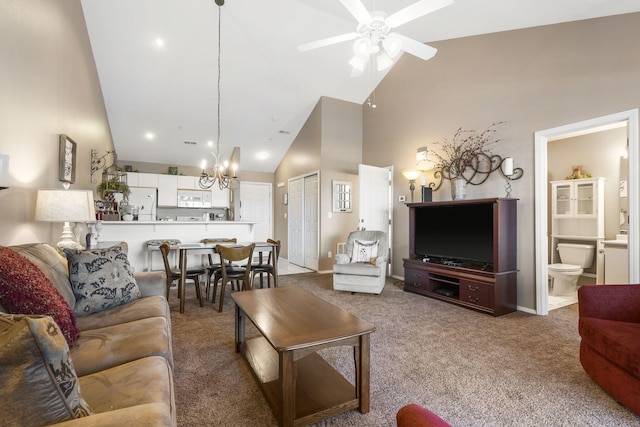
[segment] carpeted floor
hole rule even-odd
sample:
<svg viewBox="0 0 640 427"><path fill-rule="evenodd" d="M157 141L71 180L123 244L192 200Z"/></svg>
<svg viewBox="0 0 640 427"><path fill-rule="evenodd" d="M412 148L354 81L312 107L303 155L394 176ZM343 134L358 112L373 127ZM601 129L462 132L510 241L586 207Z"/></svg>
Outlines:
<svg viewBox="0 0 640 427"><path fill-rule="evenodd" d="M316 424L322 426L394 426L396 411L405 404L416 403L427 407L455 426L640 426L640 418L620 405L594 383L581 367L578 357L577 309L575 305L552 311L549 316L537 316L518 312L496 318L439 301L402 291L401 283L389 279L381 295L355 294L333 291L331 274L306 273L279 277L280 286L299 286L375 325L377 329L371 336L371 411L365 415L353 410ZM234 305L227 291L223 313L218 313L209 302L202 308L198 306L193 287L189 285L185 313L180 315L175 291L171 296L175 387L178 422L180 426L276 426L276 421L245 361L234 350ZM349 379L353 379L352 350L343 347L321 351L322 355Z"/></svg>

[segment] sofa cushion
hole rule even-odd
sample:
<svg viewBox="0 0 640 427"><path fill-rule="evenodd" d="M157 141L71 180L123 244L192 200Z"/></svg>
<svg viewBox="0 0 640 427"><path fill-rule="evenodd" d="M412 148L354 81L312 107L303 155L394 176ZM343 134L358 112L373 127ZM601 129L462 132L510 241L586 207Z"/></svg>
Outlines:
<svg viewBox="0 0 640 427"><path fill-rule="evenodd" d="M75 313L69 305L39 268L24 256L6 247L0 247L0 303L9 313L47 315L52 317L60 328L69 345L72 346L79 333L75 323Z"/></svg>
<svg viewBox="0 0 640 427"><path fill-rule="evenodd" d="M614 363L631 374L640 379L640 363L638 363L638 355L640 355L640 324L635 323L585 317L579 318L579 332L584 342L607 359Z"/></svg>
<svg viewBox="0 0 640 427"><path fill-rule="evenodd" d="M70 355L68 345L55 321L50 316L39 316L33 317L18 315L0 314L0 391L0 410L3 426L43 425L86 416L92 413L89 407L81 395L78 381Z"/></svg>
<svg viewBox="0 0 640 427"><path fill-rule="evenodd" d="M352 263L371 263L371 262L375 263L375 259L378 253L378 240L373 241L361 240L355 239L353 245L353 250L351 260Z"/></svg>
<svg viewBox="0 0 640 427"><path fill-rule="evenodd" d="M76 301L69 280L67 259L57 248L45 243L32 243L12 246L8 247L28 259L38 267L47 277L72 308L74 307Z"/></svg>
<svg viewBox="0 0 640 427"><path fill-rule="evenodd" d="M76 297L75 311L78 316L83 316L127 303L139 298L141 294L129 263L126 251L126 245L121 245L108 248L83 251L64 249L69 263L69 276L72 288Z"/></svg>
<svg viewBox="0 0 640 427"><path fill-rule="evenodd" d="M89 375L84 376L79 379L85 400L90 404L95 413L105 412L151 403L161 403L165 405L167 413L171 415L175 410L172 373L171 368L166 359L158 356L151 356L127 363Z"/></svg>
<svg viewBox="0 0 640 427"><path fill-rule="evenodd" d="M123 305L107 309L89 316L80 317L76 319L78 330L83 331L101 328L151 317L162 317L168 320L170 319L169 306L164 296L152 296L148 297L144 297Z"/></svg>
<svg viewBox="0 0 640 427"><path fill-rule="evenodd" d="M111 326L83 331L75 346L70 350L76 372L81 376L86 375L145 357L157 355L165 358L173 366L170 329L168 320L162 317L152 317Z"/></svg>

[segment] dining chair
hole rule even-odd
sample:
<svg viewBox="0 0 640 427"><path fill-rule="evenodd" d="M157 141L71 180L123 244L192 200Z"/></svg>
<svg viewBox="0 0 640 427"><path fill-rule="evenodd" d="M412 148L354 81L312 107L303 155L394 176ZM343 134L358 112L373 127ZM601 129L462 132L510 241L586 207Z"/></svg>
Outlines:
<svg viewBox="0 0 640 427"><path fill-rule="evenodd" d="M209 300L209 294L211 287L211 280L216 270L220 268L221 264L219 262L214 264L212 253L208 253L208 263L205 267L207 271L206 294L206 299ZM206 244L229 243L237 243L237 238L208 238L201 241ZM213 294L212 301L214 304L215 300L215 292Z"/></svg>
<svg viewBox="0 0 640 427"><path fill-rule="evenodd" d="M181 271L179 268L171 268L168 258L169 253L171 249L168 242L164 242L160 245L160 249L165 267L166 283L166 298L169 299L170 288L172 283L177 280L178 282L178 295L181 295L181 288L182 284L180 283ZM201 267L188 267L186 273L186 278L194 282L196 290L196 294L199 300L201 308L204 305L201 293L199 276L205 274L206 270Z"/></svg>
<svg viewBox="0 0 640 427"><path fill-rule="evenodd" d="M251 282L251 262L255 245L255 243L244 246L234 246L216 245L216 251L220 257L221 266L214 272L213 301L215 304L215 299L218 281L221 281L221 286L219 306L218 311L222 311L225 294L225 289L227 282L232 281L232 288L235 283L240 291L239 282L242 281L242 289L247 290L252 289ZM232 263L244 260L248 260L246 266L240 266Z"/></svg>
<svg viewBox="0 0 640 427"><path fill-rule="evenodd" d="M255 276L259 274L261 289L263 286L262 276L266 274L267 278L267 284L270 289L271 285L271 277L273 277L274 283L274 287L277 287L277 279L276 268L279 257L281 244L280 240L276 240L268 239L267 242L273 245L266 261L251 266L252 282L254 284Z"/></svg>

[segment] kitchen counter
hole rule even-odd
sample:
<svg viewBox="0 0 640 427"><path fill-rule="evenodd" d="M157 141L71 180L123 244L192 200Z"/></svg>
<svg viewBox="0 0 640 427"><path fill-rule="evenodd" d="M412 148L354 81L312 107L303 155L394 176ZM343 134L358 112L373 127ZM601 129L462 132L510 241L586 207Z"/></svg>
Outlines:
<svg viewBox="0 0 640 427"><path fill-rule="evenodd" d="M163 262L159 251L148 252L146 242L150 240L161 240L176 239L184 243L192 243L201 242L206 238L236 238L240 242L254 241L254 228L255 222L241 221L157 221L101 221L98 242L121 241L127 242L129 249L128 259L136 271L163 270ZM190 260L190 265L198 264L198 259ZM92 231L96 230L96 223L90 223Z"/></svg>

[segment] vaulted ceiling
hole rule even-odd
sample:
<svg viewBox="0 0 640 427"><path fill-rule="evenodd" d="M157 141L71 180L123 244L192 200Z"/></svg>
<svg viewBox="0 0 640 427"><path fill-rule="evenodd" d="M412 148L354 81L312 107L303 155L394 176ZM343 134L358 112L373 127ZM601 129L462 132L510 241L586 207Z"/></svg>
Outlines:
<svg viewBox="0 0 640 427"><path fill-rule="evenodd" d="M116 150L121 160L180 165L199 166L204 159L213 164L209 141L216 141L217 113L217 83L218 7L213 0L81 0ZM296 47L303 43L355 31L355 20L338 0L227 0L221 11L221 128L220 151L227 159L235 146L240 148L242 170L273 172L321 96L362 104L388 71L382 72L368 70L362 77L350 77L351 43L347 42L307 52L299 52ZM638 0L455 0L454 4L401 26L396 32L426 43L440 40L640 11ZM393 13L412 4L417 0L362 0L367 9Z"/></svg>

